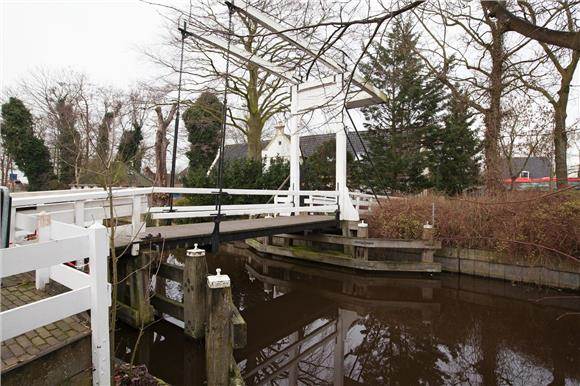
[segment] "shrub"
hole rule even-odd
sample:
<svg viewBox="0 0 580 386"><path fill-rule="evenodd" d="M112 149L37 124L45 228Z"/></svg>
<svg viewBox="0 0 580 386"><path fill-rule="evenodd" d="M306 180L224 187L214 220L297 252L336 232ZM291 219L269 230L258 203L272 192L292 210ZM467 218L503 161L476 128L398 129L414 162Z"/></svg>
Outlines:
<svg viewBox="0 0 580 386"><path fill-rule="evenodd" d="M448 198L441 196L432 196L397 198L381 201L381 207L374 207L369 218L371 236L395 239L416 239L420 237L423 223L432 222L432 209L434 204L436 234L445 246L491 250L504 257L515 258L524 258L529 261L547 258L557 258L571 261L579 258L580 252L580 192L571 190L547 194L543 192L506 192L498 195L473 198L466 197Z"/></svg>

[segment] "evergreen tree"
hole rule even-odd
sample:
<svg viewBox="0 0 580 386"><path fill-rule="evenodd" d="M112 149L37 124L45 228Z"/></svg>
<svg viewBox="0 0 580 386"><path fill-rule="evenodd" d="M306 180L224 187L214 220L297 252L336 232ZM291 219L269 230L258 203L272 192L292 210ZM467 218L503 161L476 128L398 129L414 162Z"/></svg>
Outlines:
<svg viewBox="0 0 580 386"><path fill-rule="evenodd" d="M335 190L336 150L336 139L332 138L318 147L315 152L304 160L301 170L302 179L302 188L306 190ZM347 154L347 180L349 187L354 188L357 184L353 184L353 156L349 151Z"/></svg>
<svg viewBox="0 0 580 386"><path fill-rule="evenodd" d="M124 163L129 168L136 172L141 172L142 154L142 143L143 137L141 125L137 122L133 122L133 129L131 130L124 131L121 136L118 148L117 156L117 160Z"/></svg>
<svg viewBox="0 0 580 386"><path fill-rule="evenodd" d="M78 144L80 143L80 133L75 129L76 117L73 105L64 99L59 99L55 106L56 116L56 124L58 132L57 137L57 148L58 156L56 161L58 180L65 186L67 186L75 181L75 167L78 163L77 158L79 154Z"/></svg>
<svg viewBox="0 0 580 386"><path fill-rule="evenodd" d="M2 105L2 123L0 127L0 133L6 151L14 161L17 167L28 177L29 191L50 189L55 178L50 160L50 156L49 151L43 140L35 136L33 130L33 117L22 101L16 98L11 97L8 102Z"/></svg>
<svg viewBox="0 0 580 386"><path fill-rule="evenodd" d="M428 76L424 63L416 53L418 35L413 32L411 20L398 18L387 36L385 45L374 45L370 61L362 65L361 69L374 85L386 93L387 103L366 108L363 111L368 122L366 125L369 130L369 152L377 169L366 171L371 176L381 176L375 179L374 184L384 188L406 192L416 191L429 187L429 181L425 171L428 159L424 146L424 139L427 133L437 127L442 97L441 86L433 79Z"/></svg>
<svg viewBox="0 0 580 386"><path fill-rule="evenodd" d="M427 135L426 144L428 148L430 177L432 186L438 190L450 194L459 194L465 189L476 184L478 180L481 144L472 127L474 121L473 116L468 107L463 101L457 98L449 98L446 104L446 112L444 118L444 127L433 130Z"/></svg>
<svg viewBox="0 0 580 386"><path fill-rule="evenodd" d="M203 179L206 173L216 156L220 145L221 133L223 121L223 105L219 99L211 92L203 92L189 108L183 113L183 120L188 133L188 139L190 143L190 149L186 154L189 160L189 175L185 178L190 181L185 181L188 186L195 186L194 184L196 179Z"/></svg>

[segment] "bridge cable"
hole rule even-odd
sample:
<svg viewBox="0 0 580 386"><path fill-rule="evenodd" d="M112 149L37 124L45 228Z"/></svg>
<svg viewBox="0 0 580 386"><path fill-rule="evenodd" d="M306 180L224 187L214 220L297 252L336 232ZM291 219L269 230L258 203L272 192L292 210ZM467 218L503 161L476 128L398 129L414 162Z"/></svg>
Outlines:
<svg viewBox="0 0 580 386"><path fill-rule="evenodd" d="M184 20L183 28L177 28L181 33L181 42L180 65L179 71L178 92L176 106L175 120L174 135L171 172L170 181L170 186L172 189L175 185L175 179L177 147L178 136L180 116L180 106L182 83L183 66L184 52L184 45L186 36L187 24ZM169 212L173 212L173 193L170 193L169 198L170 207Z"/></svg>
<svg viewBox="0 0 580 386"><path fill-rule="evenodd" d="M228 8L228 32L227 41L226 60L225 83L223 98L223 117L220 150L218 168L218 179L217 184L219 189L216 200L216 205L217 213L214 218L214 227L212 235L212 252L216 253L219 249L220 223L222 215L221 209L222 205L223 185L223 176L225 149L225 143L227 123L227 103L229 83L230 52L232 37L232 17L235 10L229 2L225 2Z"/></svg>

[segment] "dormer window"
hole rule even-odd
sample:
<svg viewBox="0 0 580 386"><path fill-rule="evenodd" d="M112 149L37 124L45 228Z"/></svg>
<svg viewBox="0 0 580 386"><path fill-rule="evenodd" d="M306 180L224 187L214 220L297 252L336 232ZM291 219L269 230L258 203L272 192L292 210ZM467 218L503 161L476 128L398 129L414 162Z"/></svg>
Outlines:
<svg viewBox="0 0 580 386"><path fill-rule="evenodd" d="M529 171L521 171L520 176L522 178L526 178L526 179L530 178L530 174Z"/></svg>

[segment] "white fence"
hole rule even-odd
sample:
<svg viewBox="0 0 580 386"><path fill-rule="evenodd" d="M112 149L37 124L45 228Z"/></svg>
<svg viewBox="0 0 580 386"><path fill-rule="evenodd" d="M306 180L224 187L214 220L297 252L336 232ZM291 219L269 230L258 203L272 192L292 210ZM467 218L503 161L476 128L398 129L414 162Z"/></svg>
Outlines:
<svg viewBox="0 0 580 386"><path fill-rule="evenodd" d="M0 250L0 272L2 278L30 271L36 271L36 287L42 289L51 279L70 289L70 291L5 311L0 313L1 336L2 341L87 310L91 310L93 385L109 385L110 381L109 324L108 318L111 301L110 287L107 280L108 236L106 228L97 222L88 228L53 220L50 214L44 212L32 215L14 214L14 227L37 235L37 240ZM72 260L82 261L89 258L89 275L63 264Z"/></svg>

